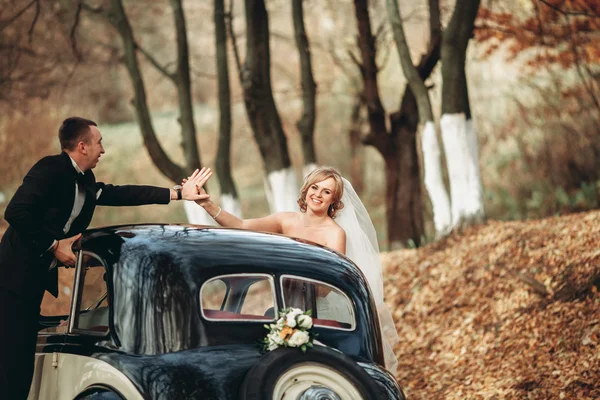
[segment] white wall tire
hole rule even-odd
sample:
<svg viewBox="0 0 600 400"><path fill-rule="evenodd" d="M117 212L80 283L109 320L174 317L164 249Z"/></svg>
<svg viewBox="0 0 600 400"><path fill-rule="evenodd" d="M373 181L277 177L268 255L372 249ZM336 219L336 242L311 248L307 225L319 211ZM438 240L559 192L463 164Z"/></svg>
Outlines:
<svg viewBox="0 0 600 400"><path fill-rule="evenodd" d="M273 390L272 398L275 400L286 399L299 399L310 387L323 387L328 389L341 399L358 400L364 400L359 391L350 380L345 377L344 375L325 365L313 362L298 363L283 373L277 381Z"/></svg>
<svg viewBox="0 0 600 400"><path fill-rule="evenodd" d="M319 391L331 394L330 399L356 400L385 399L390 398L370 375L350 357L336 350L321 346L315 346L304 353L294 348L281 348L265 354L247 373L241 386L239 396L239 400L307 400L328 398L325 396L319 396L315 392ZM310 389L310 393L304 393Z"/></svg>

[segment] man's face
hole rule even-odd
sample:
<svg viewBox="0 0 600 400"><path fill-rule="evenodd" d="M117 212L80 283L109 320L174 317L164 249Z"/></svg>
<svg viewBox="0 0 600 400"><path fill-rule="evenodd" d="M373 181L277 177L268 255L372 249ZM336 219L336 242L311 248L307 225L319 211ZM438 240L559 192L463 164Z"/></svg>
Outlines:
<svg viewBox="0 0 600 400"><path fill-rule="evenodd" d="M102 143L102 136L99 130L96 126L89 126L91 133L89 143L84 142L83 151L87 165L87 169L91 169L95 168L101 156L105 152Z"/></svg>

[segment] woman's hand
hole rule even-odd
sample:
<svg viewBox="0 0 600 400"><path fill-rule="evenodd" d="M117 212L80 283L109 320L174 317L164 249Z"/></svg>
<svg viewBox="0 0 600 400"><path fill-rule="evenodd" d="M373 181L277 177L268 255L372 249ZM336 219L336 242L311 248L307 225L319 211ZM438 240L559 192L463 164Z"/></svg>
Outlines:
<svg viewBox="0 0 600 400"><path fill-rule="evenodd" d="M197 197L194 199L198 205L202 206L209 201L209 196L206 192L203 187L208 180L212 175L211 169L205 167L200 170L196 169L192 175L186 179L183 180L182 196L185 198L184 192L194 193Z"/></svg>

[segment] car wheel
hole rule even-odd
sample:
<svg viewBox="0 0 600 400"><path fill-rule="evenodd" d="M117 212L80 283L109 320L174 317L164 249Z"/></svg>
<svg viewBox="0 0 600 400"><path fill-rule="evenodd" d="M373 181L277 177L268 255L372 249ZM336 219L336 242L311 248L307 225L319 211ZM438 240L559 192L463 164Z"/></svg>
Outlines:
<svg viewBox="0 0 600 400"><path fill-rule="evenodd" d="M303 400L328 399L333 400L358 400L381 399L386 398L371 377L352 359L340 352L324 347L316 346L304 353L298 349L282 348L268 353L259 360L247 373L240 389L240 400L292 399Z"/></svg>
<svg viewBox="0 0 600 400"><path fill-rule="evenodd" d="M100 391L87 392L77 396L76 400L123 400L123 397L114 392L102 390Z"/></svg>

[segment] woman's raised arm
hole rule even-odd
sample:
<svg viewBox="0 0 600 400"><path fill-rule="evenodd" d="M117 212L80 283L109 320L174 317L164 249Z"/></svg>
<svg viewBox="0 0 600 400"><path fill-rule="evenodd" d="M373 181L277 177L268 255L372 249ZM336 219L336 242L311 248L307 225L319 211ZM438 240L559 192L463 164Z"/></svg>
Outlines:
<svg viewBox="0 0 600 400"><path fill-rule="evenodd" d="M241 219L234 215L224 210L214 202L208 199L198 200L195 202L204 208L213 219L221 226L235 228L247 229L277 233L282 233L282 220L285 213L277 213L265 217L252 219ZM184 185L196 185L199 194L205 194L203 187L204 185L212 175L210 168L204 168L201 170L196 170L189 179L185 181Z"/></svg>

